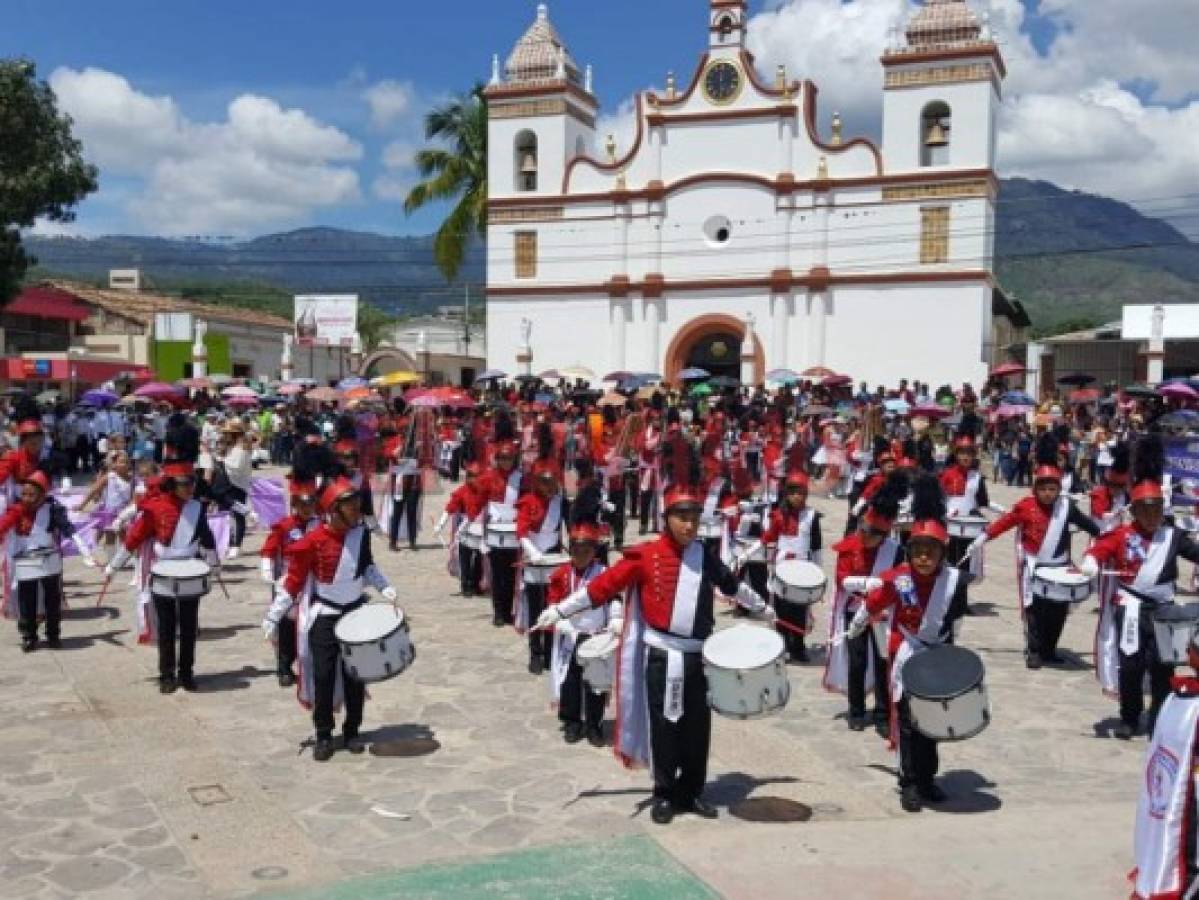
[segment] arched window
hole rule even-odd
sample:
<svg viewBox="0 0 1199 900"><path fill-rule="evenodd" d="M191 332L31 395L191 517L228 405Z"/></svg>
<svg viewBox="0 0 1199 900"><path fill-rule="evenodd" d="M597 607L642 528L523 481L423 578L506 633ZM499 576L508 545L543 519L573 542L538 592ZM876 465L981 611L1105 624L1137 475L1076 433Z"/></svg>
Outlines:
<svg viewBox="0 0 1199 900"><path fill-rule="evenodd" d="M514 146L515 183L517 191L537 191L538 160L536 135L532 131L524 130L517 134Z"/></svg>
<svg viewBox="0 0 1199 900"><path fill-rule="evenodd" d="M942 101L934 101L925 106L921 115L920 142L920 157L922 166L932 166L949 164L950 159L950 149L952 129L952 117L950 107Z"/></svg>

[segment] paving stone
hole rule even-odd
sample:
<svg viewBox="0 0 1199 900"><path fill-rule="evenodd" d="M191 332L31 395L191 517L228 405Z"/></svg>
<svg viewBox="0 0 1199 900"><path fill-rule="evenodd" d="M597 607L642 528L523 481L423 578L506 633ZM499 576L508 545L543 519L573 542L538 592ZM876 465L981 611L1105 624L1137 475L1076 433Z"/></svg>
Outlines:
<svg viewBox="0 0 1199 900"><path fill-rule="evenodd" d="M64 860L54 865L46 874L47 879L60 887L72 892L81 893L100 890L114 885L129 873L130 868L126 863L105 857L90 856Z"/></svg>

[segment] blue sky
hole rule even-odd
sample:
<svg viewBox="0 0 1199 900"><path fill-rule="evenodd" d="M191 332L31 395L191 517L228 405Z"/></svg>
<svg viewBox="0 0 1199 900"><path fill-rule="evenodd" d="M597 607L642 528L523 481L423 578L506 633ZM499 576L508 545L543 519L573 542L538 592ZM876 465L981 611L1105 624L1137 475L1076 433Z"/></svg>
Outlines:
<svg viewBox="0 0 1199 900"><path fill-rule="evenodd" d="M177 130L172 147L146 146L145 129L133 129L127 149L111 123L91 119L112 92L97 80L76 82L70 111L87 126L84 145L102 164L102 191L82 206L78 227L83 233L118 232L248 233L307 224L325 224L392 232L427 232L437 224L436 212L405 219L396 196L412 178L396 161L419 142L420 116L430 104L487 76L492 52L504 57L535 14L535 0L467 0L442 4L397 0L205 0L5 0L5 21L0 33L0 56L22 55L34 59L41 74L94 72L123 78L129 103L168 106ZM707 41L705 0L556 0L549 13L577 61L595 65L597 92L607 113L639 89L662 83L667 68L686 75ZM246 95L270 100L269 116L299 109L319 147L304 169L273 170L265 176L311 178L323 188L312 198L297 196L258 217L220 194L220 184L245 148L227 152L223 160L199 159L205 142L227 141L229 119L231 102ZM877 128L877 39L868 33L865 46L828 49L832 60L855 53L856 72L826 75L822 48L805 46L803 24L768 44L795 59L791 69L818 81L824 103L841 101L849 126L868 133ZM1040 0L992 0L1009 25L1005 54L1031 63L1051 56L1059 36L1084 34L1091 23L1078 0L1052 0L1054 15L1042 15ZM812 17L851 16L866 9L896 11L900 0L757 0L749 6L764 28L784 28L780 5ZM1141 102L1153 102L1161 74L1114 66L1110 77ZM1100 74L1084 72L1081 83L1062 74L1050 85L1025 76L1026 94L1077 96L1087 77L1099 84ZM382 118L373 115L365 93L383 81L408 99ZM167 202L202 204L212 190L212 210L175 226ZM1038 175L1037 162L1018 157L1017 170ZM1158 101L1176 107L1187 97L1176 91ZM1089 0L1091 10L1117 5L1115 0ZM1080 187L1103 188L1099 174ZM1134 50L1160 38L1147 34ZM383 160L390 146L392 166ZM1151 5L1176 0L1144 0ZM228 200L227 215L217 209Z"/></svg>

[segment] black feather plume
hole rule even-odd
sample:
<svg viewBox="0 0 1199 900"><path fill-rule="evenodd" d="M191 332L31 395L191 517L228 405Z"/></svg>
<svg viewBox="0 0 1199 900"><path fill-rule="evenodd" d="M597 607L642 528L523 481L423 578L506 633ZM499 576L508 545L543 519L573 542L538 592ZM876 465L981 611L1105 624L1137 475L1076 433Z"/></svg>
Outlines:
<svg viewBox="0 0 1199 900"><path fill-rule="evenodd" d="M1134 484L1145 481L1162 482L1165 466L1165 454L1161 436L1156 433L1148 433L1139 439L1132 457L1132 480Z"/></svg>
<svg viewBox="0 0 1199 900"><path fill-rule="evenodd" d="M1038 438L1036 447L1035 460L1037 465L1057 466L1058 441L1054 435L1050 433L1045 433Z"/></svg>
<svg viewBox="0 0 1199 900"><path fill-rule="evenodd" d="M1128 473L1130 466L1130 449L1127 442L1121 441L1112 449L1112 463L1110 467L1112 472L1125 474Z"/></svg>
<svg viewBox="0 0 1199 900"><path fill-rule="evenodd" d="M515 440L515 431L511 417L510 411L505 407L501 407L496 412L494 419L494 438L496 441Z"/></svg>
<svg viewBox="0 0 1199 900"><path fill-rule="evenodd" d="M909 482L907 476L898 471L889 475L883 485L875 495L870 504L873 510L887 519L893 519L897 517L902 500L906 497L909 489Z"/></svg>
<svg viewBox="0 0 1199 900"><path fill-rule="evenodd" d="M339 416L336 422L336 436L337 440L355 440L357 435L356 425L352 416L345 414Z"/></svg>
<svg viewBox="0 0 1199 900"><path fill-rule="evenodd" d="M200 433L196 427L185 421L176 427L168 429L164 438L164 457L177 461L194 463L198 459L200 446Z"/></svg>
<svg viewBox="0 0 1199 900"><path fill-rule="evenodd" d="M554 450L554 445L552 428L549 422L542 422L537 425L538 457L539 460L547 460L552 458Z"/></svg>
<svg viewBox="0 0 1199 900"><path fill-rule="evenodd" d="M336 461L328 445L321 443L300 442L293 451L292 460L292 468L290 476L293 480L304 482L312 481L318 478L330 475L336 467Z"/></svg>
<svg viewBox="0 0 1199 900"><path fill-rule="evenodd" d="M930 474L922 474L915 479L912 484L912 515L914 520L921 520L934 519L943 523L946 516L946 501L939 481Z"/></svg>

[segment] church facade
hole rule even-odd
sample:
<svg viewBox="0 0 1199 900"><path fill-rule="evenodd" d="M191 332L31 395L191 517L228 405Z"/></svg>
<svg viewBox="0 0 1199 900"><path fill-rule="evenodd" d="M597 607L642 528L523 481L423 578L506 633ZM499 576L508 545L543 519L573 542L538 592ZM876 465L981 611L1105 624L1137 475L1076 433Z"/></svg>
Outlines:
<svg viewBox="0 0 1199 900"><path fill-rule="evenodd" d="M575 64L543 7L502 68L496 59L486 94L489 116L487 279L488 366L512 373L584 365L602 375L611 370L660 373L670 379L690 365L760 383L770 370L823 367L874 383L892 384L904 377L937 383L981 382L996 351L993 258L996 120L1005 68L997 45L963 0L929 0L881 52L882 144L843 135L839 116L822 114L814 82L791 79L781 66L771 79L760 75L745 45L748 12L745 0L707 0L709 44L690 77L635 96L636 130L627 147L595 132L599 105L591 90L591 73Z"/></svg>

